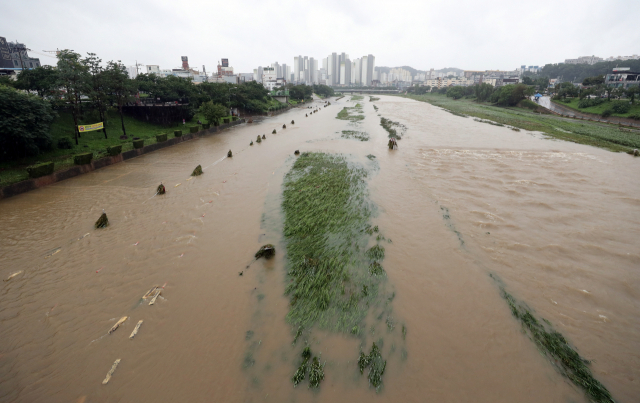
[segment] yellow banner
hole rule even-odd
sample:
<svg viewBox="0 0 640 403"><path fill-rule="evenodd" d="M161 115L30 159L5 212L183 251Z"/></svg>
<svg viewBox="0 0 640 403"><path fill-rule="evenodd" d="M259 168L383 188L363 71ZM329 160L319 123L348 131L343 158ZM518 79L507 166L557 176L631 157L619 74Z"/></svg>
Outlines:
<svg viewBox="0 0 640 403"><path fill-rule="evenodd" d="M100 130L104 128L103 122L99 122L99 123L87 125L79 125L78 128L79 132L87 132L91 131Z"/></svg>

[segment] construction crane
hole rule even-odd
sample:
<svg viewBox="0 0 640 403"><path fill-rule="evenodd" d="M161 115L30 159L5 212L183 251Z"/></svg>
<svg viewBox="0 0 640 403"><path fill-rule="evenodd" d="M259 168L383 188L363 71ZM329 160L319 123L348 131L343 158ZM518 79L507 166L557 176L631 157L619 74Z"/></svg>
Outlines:
<svg viewBox="0 0 640 403"><path fill-rule="evenodd" d="M59 55L60 52L58 48L56 51L51 51L43 50L42 52L50 53L55 54L57 55L55 56Z"/></svg>

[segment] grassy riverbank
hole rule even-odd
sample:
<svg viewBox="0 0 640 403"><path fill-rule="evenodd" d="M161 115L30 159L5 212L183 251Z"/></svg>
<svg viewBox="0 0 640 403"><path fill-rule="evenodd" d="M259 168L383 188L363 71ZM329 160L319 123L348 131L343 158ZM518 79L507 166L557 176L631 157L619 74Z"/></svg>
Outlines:
<svg viewBox="0 0 640 403"><path fill-rule="evenodd" d="M616 152L633 150L635 148L640 148L640 133L620 128L616 126L586 121L581 121L549 115L537 114L521 108L506 108L464 99L455 100L439 94L427 94L423 95L400 95L406 98L427 102L460 116L471 116L520 129L542 132L554 138L604 148Z"/></svg>
<svg viewBox="0 0 640 403"><path fill-rule="evenodd" d="M169 128L141 121L128 116L124 116L125 129L129 138L125 140L119 138L122 134L122 127L119 115L114 111L110 111L106 126L108 138L106 140L102 131L87 132L82 134L77 146L73 140L73 119L70 113L60 112L58 117L53 122L51 128L53 147L49 150L37 156L0 163L0 186L6 186L29 178L25 168L36 163L53 161L55 171L66 169L74 165L73 159L74 155L91 152L94 154L94 159L105 156L107 147L121 145L123 152L133 149L132 138L137 137L144 140L145 145L156 143L156 134L168 133L168 138L172 138L174 130L182 130L184 135L189 132L189 127L197 124L199 118L203 123L207 123L203 116L196 114L192 120L184 125ZM73 141L70 149L59 148L58 144L61 138L68 138ZM89 122L80 122L84 124Z"/></svg>
<svg viewBox="0 0 640 403"><path fill-rule="evenodd" d="M613 100L611 101L607 101L605 100L602 104L585 108L580 108L578 107L580 100L577 98L571 98L564 101L555 101L558 105L566 107L582 113L588 113L592 114L601 115L606 110L610 110L612 107L612 102L618 102ZM640 103L636 103L635 105L631 105L629 112L620 114L618 113L612 112L611 116L628 118L628 117L636 115L640 115Z"/></svg>

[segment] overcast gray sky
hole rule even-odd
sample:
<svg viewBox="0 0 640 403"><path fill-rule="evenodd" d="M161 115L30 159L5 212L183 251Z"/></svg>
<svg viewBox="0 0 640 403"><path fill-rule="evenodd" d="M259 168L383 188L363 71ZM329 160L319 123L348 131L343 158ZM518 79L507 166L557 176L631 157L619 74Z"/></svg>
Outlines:
<svg viewBox="0 0 640 403"><path fill-rule="evenodd" d="M190 66L200 69L203 64L212 72L221 58L228 58L235 72L252 72L253 68L275 62L292 64L295 54L323 59L331 52L347 52L352 59L370 53L376 57L376 65L390 67L408 65L418 69L453 67L465 69L514 69L521 65L542 65L584 55L609 56L640 54L640 0L542 0L530 1L508 0L368 1L336 0L307 1L295 0L264 1L126 0L97 1L87 0L19 0L4 2L0 9L0 35L11 41L18 40L34 51L72 49L82 54L94 52L105 61L120 60L128 66L138 62L172 68L181 66L180 56L189 56ZM54 58L32 53L45 64L56 64Z"/></svg>

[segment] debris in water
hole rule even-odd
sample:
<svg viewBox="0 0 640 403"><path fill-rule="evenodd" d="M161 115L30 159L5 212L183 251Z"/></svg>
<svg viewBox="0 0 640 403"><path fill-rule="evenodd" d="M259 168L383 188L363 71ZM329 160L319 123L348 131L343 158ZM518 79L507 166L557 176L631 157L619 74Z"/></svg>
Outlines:
<svg viewBox="0 0 640 403"><path fill-rule="evenodd" d="M256 252L255 257L257 259L261 257L265 257L267 259L271 258L275 253L275 247L271 244L268 244L264 245Z"/></svg>
<svg viewBox="0 0 640 403"><path fill-rule="evenodd" d="M104 267L99 268L101 269L96 270L96 273L99 273Z"/></svg>
<svg viewBox="0 0 640 403"><path fill-rule="evenodd" d="M295 150L294 153L295 155L299 155L300 154L299 150Z"/></svg>
<svg viewBox="0 0 640 403"><path fill-rule="evenodd" d="M243 276L243 271L240 271L239 274L239 276Z"/></svg>
<svg viewBox="0 0 640 403"><path fill-rule="evenodd" d="M141 325L143 322L143 320L140 320L136 325L134 329L129 337L131 339L133 339L137 334Z"/></svg>
<svg viewBox="0 0 640 403"><path fill-rule="evenodd" d="M198 176L202 174L203 174L202 168L201 165L198 165L193 171L191 175L192 176Z"/></svg>
<svg viewBox="0 0 640 403"><path fill-rule="evenodd" d="M181 185L181 183L179 183L174 186L175 187L177 187Z"/></svg>
<svg viewBox="0 0 640 403"><path fill-rule="evenodd" d="M107 227L109 224L109 222L105 211L103 208L103 212L99 219L96 221L95 226L96 229L101 228Z"/></svg>
<svg viewBox="0 0 640 403"><path fill-rule="evenodd" d="M293 121L292 119L291 124L295 124L294 119Z"/></svg>
<svg viewBox="0 0 640 403"><path fill-rule="evenodd" d="M256 142L259 143L261 143L261 138L259 134L257 137L257 138Z"/></svg>
<svg viewBox="0 0 640 403"><path fill-rule="evenodd" d="M156 300L160 294L162 290L160 289L158 289L155 294L153 298L151 300L149 304L150 306L155 304Z"/></svg>
<svg viewBox="0 0 640 403"><path fill-rule="evenodd" d="M251 141L250 144L251 147L253 145L253 141Z"/></svg>
<svg viewBox="0 0 640 403"><path fill-rule="evenodd" d="M103 385L106 385L108 383L119 364L121 360L120 357L118 360L117 358L111 368L107 374L105 378L102 382Z"/></svg>
<svg viewBox="0 0 640 403"><path fill-rule="evenodd" d="M227 154L227 157L230 158L232 157L232 152L230 149Z"/></svg>
<svg viewBox="0 0 640 403"><path fill-rule="evenodd" d="M10 275L5 279L2 281L6 282L17 276L23 272L23 270L21 270L19 271L14 273Z"/></svg>
<svg viewBox="0 0 640 403"><path fill-rule="evenodd" d="M143 295L142 299L146 299L145 300L151 296L159 287L160 286L153 286L148 292Z"/></svg>
<svg viewBox="0 0 640 403"><path fill-rule="evenodd" d="M184 256L184 253L183 253L178 257L180 258Z"/></svg>
<svg viewBox="0 0 640 403"><path fill-rule="evenodd" d="M158 194L162 195L166 193L166 191L165 186L161 183L157 188L157 194Z"/></svg>
<svg viewBox="0 0 640 403"><path fill-rule="evenodd" d="M132 246L136 246L140 243L139 242L138 240L135 244L132 244Z"/></svg>
<svg viewBox="0 0 640 403"><path fill-rule="evenodd" d="M262 139L266 139L266 135L264 133L262 136ZM275 133L275 128L274 131Z"/></svg>
<svg viewBox="0 0 640 403"><path fill-rule="evenodd" d="M112 334L118 327L128 319L128 316L124 316L114 325L112 327L108 332L108 334Z"/></svg>
<svg viewBox="0 0 640 403"><path fill-rule="evenodd" d="M308 117L307 113L306 115L305 113L305 117Z"/></svg>
<svg viewBox="0 0 640 403"><path fill-rule="evenodd" d="M45 257L45 259L50 257L56 254L61 251L61 249L63 248L59 247L49 252Z"/></svg>

